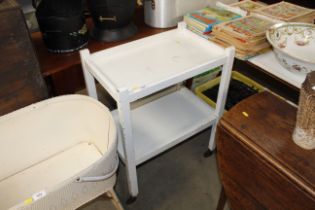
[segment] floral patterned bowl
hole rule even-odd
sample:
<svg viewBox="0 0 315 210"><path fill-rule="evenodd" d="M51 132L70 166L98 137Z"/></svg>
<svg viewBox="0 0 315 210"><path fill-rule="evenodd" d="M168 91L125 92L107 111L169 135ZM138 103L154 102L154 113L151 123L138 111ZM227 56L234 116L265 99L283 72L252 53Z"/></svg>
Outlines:
<svg viewBox="0 0 315 210"><path fill-rule="evenodd" d="M282 66L291 71L301 73L308 73L315 70L315 24L299 23L277 23L267 30L266 36L270 44L272 45L274 53Z"/></svg>

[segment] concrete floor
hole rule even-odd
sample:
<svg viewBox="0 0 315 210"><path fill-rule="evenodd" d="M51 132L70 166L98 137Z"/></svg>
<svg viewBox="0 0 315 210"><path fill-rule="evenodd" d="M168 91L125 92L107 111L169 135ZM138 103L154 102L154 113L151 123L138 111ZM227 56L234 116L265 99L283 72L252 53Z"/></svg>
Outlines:
<svg viewBox="0 0 315 210"><path fill-rule="evenodd" d="M208 143L210 131L206 130L176 147L149 161L138 168L139 192L139 196L135 203L128 205L124 205L126 210L194 210L210 210L216 208L221 186L219 180L215 155L205 159L202 154L206 151ZM121 167L120 169L116 191L122 202L126 201L128 196L127 192L124 167Z"/></svg>
<svg viewBox="0 0 315 210"><path fill-rule="evenodd" d="M137 170L138 175L139 193L137 200L133 203L128 205L124 202L129 198L124 166L121 162L118 172L117 182L115 190L125 210L211 210L216 209L221 187L217 167L215 154L207 158L203 157L203 154L207 149L211 129L207 129L171 149L139 166ZM79 209L82 210L110 210L115 209L108 199L102 196ZM104 92L99 95L101 101L111 108L115 105L113 101L108 99ZM82 95L86 92L80 92ZM228 209L227 204L225 209Z"/></svg>
<svg viewBox="0 0 315 210"><path fill-rule="evenodd" d="M122 204L126 210L209 210L216 209L221 186L218 175L217 169L216 158L215 154L208 158L204 158L203 154L206 150L209 138L210 130L208 129L186 141L138 167L139 196L133 204L126 205L125 202L128 198L128 191L126 181L124 164L120 164L117 182L115 190ZM96 210L105 209L110 210L114 209L108 200L104 196L97 199L80 210Z"/></svg>

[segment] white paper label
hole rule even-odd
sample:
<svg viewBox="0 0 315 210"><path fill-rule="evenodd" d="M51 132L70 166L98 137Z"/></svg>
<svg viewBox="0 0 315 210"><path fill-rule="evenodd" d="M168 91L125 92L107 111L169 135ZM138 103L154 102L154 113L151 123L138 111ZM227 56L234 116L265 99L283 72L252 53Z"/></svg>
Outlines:
<svg viewBox="0 0 315 210"><path fill-rule="evenodd" d="M42 191L35 193L32 195L33 201L35 201L42 198L46 196L46 193L43 189Z"/></svg>

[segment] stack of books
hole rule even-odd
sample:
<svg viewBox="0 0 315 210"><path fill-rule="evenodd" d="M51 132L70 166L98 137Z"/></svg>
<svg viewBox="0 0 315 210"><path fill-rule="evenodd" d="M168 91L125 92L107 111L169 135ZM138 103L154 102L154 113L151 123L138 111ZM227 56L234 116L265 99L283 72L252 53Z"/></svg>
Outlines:
<svg viewBox="0 0 315 210"><path fill-rule="evenodd" d="M187 28L201 36L211 41L213 41L225 47L232 45L236 47L236 57L240 59L245 60L257 55L265 52L271 49L265 35L266 31L274 24L282 21L289 22L303 22L314 23L315 15L315 10L302 7L286 2L282 2L270 5L267 5L250 0L245 0L229 5L219 4L215 7L208 7L195 11L189 13L184 16L184 21L186 22ZM247 17L242 17L241 14Z"/></svg>
<svg viewBox="0 0 315 210"><path fill-rule="evenodd" d="M245 60L249 58L259 54L265 52L271 48L266 38L265 33L268 28L272 26L276 22L254 15L250 15L243 18L219 24L214 27L212 32L214 36L211 40L225 47L231 45L235 46L236 50L236 57L240 59Z"/></svg>
<svg viewBox="0 0 315 210"><path fill-rule="evenodd" d="M299 22L314 23L315 14L315 10L311 9L310 9L286 2L282 2L274 4L255 10L254 12L272 19L275 19L287 22Z"/></svg>
<svg viewBox="0 0 315 210"><path fill-rule="evenodd" d="M235 13L216 6L212 7L207 7L200 10L194 11L189 13L184 16L184 20L187 25L187 28L192 31L206 38L209 38L213 27L214 26L220 23L221 23L236 19L241 18L241 15Z"/></svg>

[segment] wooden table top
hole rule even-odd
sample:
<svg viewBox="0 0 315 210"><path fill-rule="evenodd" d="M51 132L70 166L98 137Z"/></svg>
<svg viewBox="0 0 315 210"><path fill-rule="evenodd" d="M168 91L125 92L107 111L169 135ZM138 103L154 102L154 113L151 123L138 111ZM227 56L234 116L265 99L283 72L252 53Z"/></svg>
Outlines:
<svg viewBox="0 0 315 210"><path fill-rule="evenodd" d="M41 32L35 32L31 34L31 35L41 68L42 73L44 77L60 72L69 68L76 65L80 65L80 59L78 51L71 53L62 54L58 54L50 53L45 46L43 42ZM138 28L138 32L133 36L125 40L106 43L97 41L90 38L87 47L91 52L93 52L101 50L119 45L135 40L148 36L163 32L170 29L158 29L147 26L144 22L144 15L143 8L139 6L136 10L134 18L134 23ZM89 29L92 29L93 25L91 18L87 18L87 25Z"/></svg>

